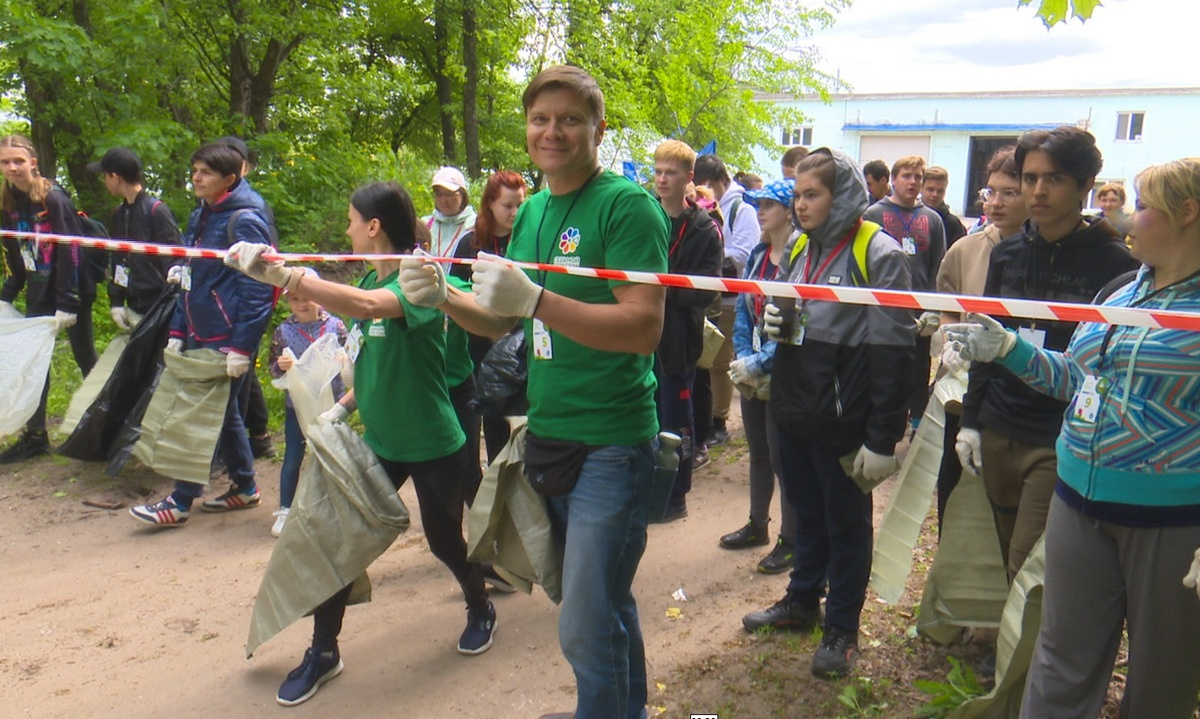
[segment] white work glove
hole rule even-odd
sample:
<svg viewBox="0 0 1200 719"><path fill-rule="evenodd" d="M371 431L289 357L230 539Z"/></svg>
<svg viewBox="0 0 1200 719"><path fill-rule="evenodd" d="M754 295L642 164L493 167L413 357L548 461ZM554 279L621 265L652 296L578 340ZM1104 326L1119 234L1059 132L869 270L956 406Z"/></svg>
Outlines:
<svg viewBox="0 0 1200 719"><path fill-rule="evenodd" d="M226 374L231 378L238 378L245 374L250 370L251 364L251 358L247 355L240 354L232 351L226 354Z"/></svg>
<svg viewBox="0 0 1200 719"><path fill-rule="evenodd" d="M853 469L855 474L870 482L878 482L888 477L898 469L899 464L894 455L884 455L873 452L864 445L858 452L854 460Z"/></svg>
<svg viewBox="0 0 1200 719"><path fill-rule="evenodd" d="M935 312L922 312L918 318L916 326L919 336L924 337L932 336L937 330L940 324L940 315Z"/></svg>
<svg viewBox="0 0 1200 719"><path fill-rule="evenodd" d="M183 339L172 338L167 340L165 347L166 352L172 352L177 354L181 354L183 350Z"/></svg>
<svg viewBox="0 0 1200 719"><path fill-rule="evenodd" d="M1195 589L1199 598L1200 596L1200 549L1197 549L1194 554L1193 561L1187 574L1183 579L1183 586Z"/></svg>
<svg viewBox="0 0 1200 719"><path fill-rule="evenodd" d="M979 430L963 427L958 430L955 445L955 450L963 467L974 475L979 476L983 467L982 454L982 438Z"/></svg>
<svg viewBox="0 0 1200 719"><path fill-rule="evenodd" d="M294 353L290 347L285 347L276 361L276 364L282 372L288 372L294 365L296 361L296 358Z"/></svg>
<svg viewBox="0 0 1200 719"><path fill-rule="evenodd" d="M997 321L987 315L973 314L968 316L968 322L948 325L942 329L946 341L952 345L965 360L983 362L991 362L998 358L1003 358L1012 350L1017 341L1016 334L1007 330Z"/></svg>
<svg viewBox="0 0 1200 719"><path fill-rule="evenodd" d="M941 364L947 373L954 375L963 375L969 370L970 362L964 359L954 347L952 343L947 342L943 346L941 354Z"/></svg>
<svg viewBox="0 0 1200 719"><path fill-rule="evenodd" d="M445 272L439 262L422 260L414 257L400 260L399 285L404 296L414 305L424 307L435 307L446 302L448 297L448 290Z"/></svg>
<svg viewBox="0 0 1200 719"><path fill-rule="evenodd" d="M55 312L54 319L57 325L56 330L58 331L62 331L76 324L78 318L76 313L72 313L59 310Z"/></svg>
<svg viewBox="0 0 1200 719"><path fill-rule="evenodd" d="M293 291L304 274L286 266L282 260L267 261L262 259L262 255L273 250L268 244L241 241L236 243L229 248L224 261L226 265L243 273L260 282Z"/></svg>
<svg viewBox="0 0 1200 719"><path fill-rule="evenodd" d="M473 288L479 306L503 317L533 317L544 288L535 283L521 270L505 262L498 256L481 251L473 267Z"/></svg>
<svg viewBox="0 0 1200 719"><path fill-rule="evenodd" d="M332 407L319 415L317 419L322 423L329 424L342 423L348 417L350 413L346 407L339 402L335 402Z"/></svg>
<svg viewBox="0 0 1200 719"><path fill-rule="evenodd" d="M114 324L119 332L129 332L132 328L125 307L119 306L111 308L111 317Z"/></svg>
<svg viewBox="0 0 1200 719"><path fill-rule="evenodd" d="M728 374L732 382L739 385L755 385L757 380L757 375L749 370L748 365L749 357L731 361L729 367Z"/></svg>
<svg viewBox="0 0 1200 719"><path fill-rule="evenodd" d="M763 319L764 323L764 332L770 339L777 342L781 341L781 334L780 329L783 322L783 318L781 310L774 304L769 302L765 307Z"/></svg>
<svg viewBox="0 0 1200 719"><path fill-rule="evenodd" d="M168 270L166 276L166 283L177 285L181 284L184 271L184 267L181 265L173 265Z"/></svg>

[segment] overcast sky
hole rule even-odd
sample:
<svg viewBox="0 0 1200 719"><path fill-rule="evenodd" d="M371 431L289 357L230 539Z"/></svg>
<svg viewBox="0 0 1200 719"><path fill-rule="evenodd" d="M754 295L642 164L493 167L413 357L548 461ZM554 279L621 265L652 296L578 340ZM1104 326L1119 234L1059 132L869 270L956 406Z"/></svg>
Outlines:
<svg viewBox="0 0 1200 719"><path fill-rule="evenodd" d="M1200 65L1194 59L1200 36L1200 3L1196 0L1106 0L1085 25L1076 20L1047 30L1031 7L1017 8L1017 0L853 0L853 5L840 13L832 29L818 31L810 40L821 56L817 66L851 84L856 93L953 91L1200 86Z"/></svg>

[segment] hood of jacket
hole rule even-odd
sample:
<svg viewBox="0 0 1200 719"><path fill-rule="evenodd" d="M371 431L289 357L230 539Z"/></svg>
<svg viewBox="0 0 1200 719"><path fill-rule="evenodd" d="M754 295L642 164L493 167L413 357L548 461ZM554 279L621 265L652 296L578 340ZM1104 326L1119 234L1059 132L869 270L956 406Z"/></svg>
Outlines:
<svg viewBox="0 0 1200 719"><path fill-rule="evenodd" d="M261 196L251 188L250 184L243 177L225 195L207 206L211 212L230 212L242 209L256 209L260 211L264 211L265 203Z"/></svg>
<svg viewBox="0 0 1200 719"><path fill-rule="evenodd" d="M1078 247L1097 242L1121 241L1121 237L1117 233L1113 225L1100 216L1083 216L1081 224L1074 229L1071 233L1054 243L1048 242L1042 238L1037 224L1030 218L1025 221L1023 230L1026 239L1036 244L1047 245L1056 245L1065 249Z"/></svg>
<svg viewBox="0 0 1200 719"><path fill-rule="evenodd" d="M735 200L742 200L744 204L744 195L745 189L737 182L731 180L728 188L717 203L719 207L723 217L729 218L729 209Z"/></svg>
<svg viewBox="0 0 1200 719"><path fill-rule="evenodd" d="M435 208L431 216L433 222L449 226L464 225L468 227L474 227L477 213L474 208L469 204L458 213L453 215L446 215Z"/></svg>
<svg viewBox="0 0 1200 719"><path fill-rule="evenodd" d="M821 226L806 232L810 241L824 245L834 246L852 226L860 220L869 203L869 196L863 175L852 158L842 151L831 148L819 148L813 152L831 155L835 165L835 185L832 191L833 201L828 218Z"/></svg>

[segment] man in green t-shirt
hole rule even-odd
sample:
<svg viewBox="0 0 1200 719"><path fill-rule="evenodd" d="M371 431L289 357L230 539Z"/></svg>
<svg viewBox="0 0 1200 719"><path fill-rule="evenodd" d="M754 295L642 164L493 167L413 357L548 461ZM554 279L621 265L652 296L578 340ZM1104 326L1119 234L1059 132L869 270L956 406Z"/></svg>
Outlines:
<svg viewBox="0 0 1200 719"><path fill-rule="evenodd" d="M575 719L646 717L647 686L643 642L631 585L645 546L650 484L654 465L652 443L658 428L652 358L662 332L664 288L552 273L524 271L483 252L474 266L474 293L448 289L440 266L415 259L402 262L402 290L414 303L438 306L470 332L497 338L523 319L529 345L529 433L538 439L580 443L587 454L573 490L548 502L552 521L564 545L563 598L559 624L560 644L576 675L578 695ZM538 73L523 93L527 146L532 160L543 172L548 185L518 210L507 258L522 262L660 272L666 271L669 221L656 200L636 184L601 168L596 151L605 131L603 96L594 79L579 67L555 66Z"/></svg>

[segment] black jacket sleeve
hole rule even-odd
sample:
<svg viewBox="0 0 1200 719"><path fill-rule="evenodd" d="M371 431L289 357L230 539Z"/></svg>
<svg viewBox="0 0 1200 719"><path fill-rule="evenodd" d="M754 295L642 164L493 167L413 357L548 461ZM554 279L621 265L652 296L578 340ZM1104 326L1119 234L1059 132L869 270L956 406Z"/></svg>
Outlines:
<svg viewBox="0 0 1200 719"><path fill-rule="evenodd" d="M671 273L718 277L720 273L724 255L724 249L720 234L711 218L702 210L694 209L691 226L677 251L676 257L669 260ZM718 294L714 291L697 290L678 288L667 288L667 301L681 307L704 308L711 304Z"/></svg>
<svg viewBox="0 0 1200 719"><path fill-rule="evenodd" d="M79 312L81 305L81 294L85 288L85 271L83 249L76 245L58 244L55 248L55 266L54 270L55 284L55 309L66 312ZM46 201L52 232L60 234L78 236L83 234L74 205L68 196L56 186L47 197Z"/></svg>
<svg viewBox="0 0 1200 719"><path fill-rule="evenodd" d="M26 279L24 263L20 254L20 246L18 240L6 236L3 240L3 246L8 273L0 290L0 301L13 303L25 285Z"/></svg>

